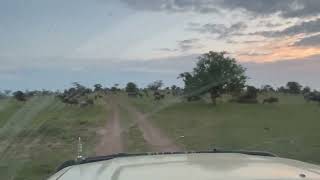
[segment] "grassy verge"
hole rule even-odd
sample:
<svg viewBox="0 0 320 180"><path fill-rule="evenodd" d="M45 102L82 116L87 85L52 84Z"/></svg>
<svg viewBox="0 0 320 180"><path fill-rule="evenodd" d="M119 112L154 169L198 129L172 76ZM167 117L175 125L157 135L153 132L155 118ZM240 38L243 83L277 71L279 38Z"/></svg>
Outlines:
<svg viewBox="0 0 320 180"><path fill-rule="evenodd" d="M17 101L10 98L6 99L4 99L0 100L0 129L18 109L23 106L24 103L20 102Z"/></svg>
<svg viewBox="0 0 320 180"><path fill-rule="evenodd" d="M201 150L208 149L213 147L229 149L240 149L269 151L284 157L292 158L315 163L320 163L320 156L318 152L320 151L320 136L319 131L320 123L319 119L320 115L320 107L315 104L302 103L299 97L291 97L285 96L279 104L266 105L260 104L238 104L228 103L220 104L215 107L209 104L199 102L175 104L152 115L151 119L153 119L157 125L166 131L170 136L189 150ZM184 136L183 139L178 137Z"/></svg>
<svg viewBox="0 0 320 180"><path fill-rule="evenodd" d="M1 130L3 136L0 140L0 143L7 148L2 149L0 167L0 179L20 179L29 180L45 179L54 171L57 166L66 160L75 158L76 154L77 141L77 137L82 137L84 146L84 155L92 155L96 141L96 129L104 123L106 114L105 107L100 101L94 105L83 108L76 106L68 106L62 103L53 97L36 97L26 103L10 116Z"/></svg>

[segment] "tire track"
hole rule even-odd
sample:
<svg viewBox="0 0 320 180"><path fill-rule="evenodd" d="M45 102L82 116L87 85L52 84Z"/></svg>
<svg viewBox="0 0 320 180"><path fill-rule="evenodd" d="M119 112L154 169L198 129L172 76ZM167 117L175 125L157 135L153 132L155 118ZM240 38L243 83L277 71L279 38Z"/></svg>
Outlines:
<svg viewBox="0 0 320 180"><path fill-rule="evenodd" d="M96 155L99 156L107 155L124 152L124 148L121 133L122 135L122 130L120 124L119 108L118 104L114 101L114 98L111 98L111 102L110 103L112 107L111 114L111 118L107 118L105 126L101 134L103 134L102 135L101 139L96 148Z"/></svg>
<svg viewBox="0 0 320 180"><path fill-rule="evenodd" d="M120 105L123 105L133 117L133 120L137 125L140 130L143 134L143 137L150 147L152 151L159 152L172 152L179 151L183 150L180 147L158 128L156 127L148 120L146 115L140 112L134 107L131 105L124 103Z"/></svg>

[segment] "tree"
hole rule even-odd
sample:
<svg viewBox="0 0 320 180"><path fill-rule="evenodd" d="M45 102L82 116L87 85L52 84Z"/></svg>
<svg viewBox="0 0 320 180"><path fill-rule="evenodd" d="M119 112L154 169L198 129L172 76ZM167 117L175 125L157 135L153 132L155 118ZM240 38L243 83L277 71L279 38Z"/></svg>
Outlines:
<svg viewBox="0 0 320 180"><path fill-rule="evenodd" d="M303 94L307 94L311 92L311 88L307 86L303 88L302 92Z"/></svg>
<svg viewBox="0 0 320 180"><path fill-rule="evenodd" d="M200 56L195 68L194 68L192 72L187 72L180 74L179 78L182 78L185 84L185 92L187 96L196 96L201 95L206 93L210 93L211 99L213 104L217 103L216 102L216 98L221 96L223 94L228 92L241 91L244 87L247 78L244 73L245 73L245 69L241 65L237 64L235 59L230 57L225 56L226 52L214 52L210 51L209 53L206 53Z"/></svg>
<svg viewBox="0 0 320 180"><path fill-rule="evenodd" d="M94 87L94 91L96 92L104 90L103 89L101 84L95 84Z"/></svg>
<svg viewBox="0 0 320 180"><path fill-rule="evenodd" d="M150 90L156 91L160 89L163 85L163 84L162 80L159 80L155 81L149 84L148 87Z"/></svg>
<svg viewBox="0 0 320 180"><path fill-rule="evenodd" d="M282 86L278 88L277 91L281 93L287 93L288 91L289 90Z"/></svg>
<svg viewBox="0 0 320 180"><path fill-rule="evenodd" d="M111 87L110 91L111 89L111 92L115 93L121 89L118 88L119 84L117 82L116 85L115 83L113 87Z"/></svg>
<svg viewBox="0 0 320 180"><path fill-rule="evenodd" d="M26 101L26 95L21 91L17 91L13 93L14 98L19 101Z"/></svg>
<svg viewBox="0 0 320 180"><path fill-rule="evenodd" d="M10 95L11 91L12 90L4 90L5 95L8 96Z"/></svg>
<svg viewBox="0 0 320 180"><path fill-rule="evenodd" d="M301 92L301 90L302 86L297 82L289 82L286 84L286 88L287 88L289 93L296 94L302 93Z"/></svg>
<svg viewBox="0 0 320 180"><path fill-rule="evenodd" d="M177 87L176 85L172 85L171 88L172 91L174 91L178 88Z"/></svg>
<svg viewBox="0 0 320 180"><path fill-rule="evenodd" d="M245 91L244 94L239 97L238 96L237 102L242 103L258 103L258 100L257 99L259 90L253 86L247 86Z"/></svg>
<svg viewBox="0 0 320 180"><path fill-rule="evenodd" d="M2 99L6 97L5 93L4 93L0 91L0 99Z"/></svg>
<svg viewBox="0 0 320 180"><path fill-rule="evenodd" d="M177 91L178 87L176 85L172 85L171 88L171 92L173 96L176 96L177 95Z"/></svg>
<svg viewBox="0 0 320 180"><path fill-rule="evenodd" d="M264 92L274 92L275 91L273 87L270 85L265 85L261 87L261 91Z"/></svg>
<svg viewBox="0 0 320 180"><path fill-rule="evenodd" d="M130 83L127 83L126 88L125 87L126 92L131 93L137 93L138 92L138 88L136 84L132 82L128 82Z"/></svg>

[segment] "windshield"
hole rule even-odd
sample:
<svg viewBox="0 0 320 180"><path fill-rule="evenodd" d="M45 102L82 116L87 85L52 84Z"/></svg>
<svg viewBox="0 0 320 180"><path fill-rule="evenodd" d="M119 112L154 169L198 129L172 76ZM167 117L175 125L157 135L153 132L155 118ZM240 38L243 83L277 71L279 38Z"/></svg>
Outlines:
<svg viewBox="0 0 320 180"><path fill-rule="evenodd" d="M320 3L316 0L290 0L276 1L254 0L249 1L235 0L86 0L53 1L44 0L0 0L0 179L45 179L54 174L58 166L68 160L122 153L204 151L215 149L230 151L255 151L268 152L279 156L316 164L320 164L320 104Z"/></svg>

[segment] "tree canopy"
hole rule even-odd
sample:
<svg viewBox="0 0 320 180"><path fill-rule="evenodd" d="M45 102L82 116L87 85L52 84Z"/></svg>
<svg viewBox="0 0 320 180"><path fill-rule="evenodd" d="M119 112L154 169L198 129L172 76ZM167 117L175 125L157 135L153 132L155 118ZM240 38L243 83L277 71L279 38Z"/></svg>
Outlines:
<svg viewBox="0 0 320 180"><path fill-rule="evenodd" d="M126 92L131 93L136 93L138 90L138 88L136 84L132 82L128 82L130 83L127 83L126 88L125 87Z"/></svg>
<svg viewBox="0 0 320 180"><path fill-rule="evenodd" d="M160 89L163 85L163 84L162 80L159 80L155 81L149 84L148 87L150 90L156 91Z"/></svg>
<svg viewBox="0 0 320 180"><path fill-rule="evenodd" d="M201 95L206 93L210 93L213 104L216 102L216 98L220 96L224 93L230 92L241 91L244 87L247 78L245 75L245 68L238 64L234 58L228 57L226 56L226 52L215 52L211 51L208 53L206 53L200 56L195 68L194 68L192 72L187 72L180 74L179 78L182 78L185 84L185 92L187 96L196 96Z"/></svg>
<svg viewBox="0 0 320 180"><path fill-rule="evenodd" d="M24 93L21 91L17 91L13 93L14 98L19 101L26 101L26 97L25 93Z"/></svg>
<svg viewBox="0 0 320 180"><path fill-rule="evenodd" d="M288 82L286 85L288 92L293 94L297 94L301 93L302 86L297 82L295 82L291 81L293 82Z"/></svg>
<svg viewBox="0 0 320 180"><path fill-rule="evenodd" d="M103 89L102 85L100 84L95 84L94 87L94 91L96 92L104 90Z"/></svg>

